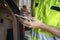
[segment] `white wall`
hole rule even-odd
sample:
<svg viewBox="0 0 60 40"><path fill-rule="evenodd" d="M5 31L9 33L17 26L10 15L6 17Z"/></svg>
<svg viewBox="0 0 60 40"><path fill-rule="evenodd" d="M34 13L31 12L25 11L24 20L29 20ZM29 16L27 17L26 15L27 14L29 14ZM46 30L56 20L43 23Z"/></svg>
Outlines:
<svg viewBox="0 0 60 40"><path fill-rule="evenodd" d="M31 0L19 0L19 8L20 10L22 6L25 5L27 5L31 10Z"/></svg>

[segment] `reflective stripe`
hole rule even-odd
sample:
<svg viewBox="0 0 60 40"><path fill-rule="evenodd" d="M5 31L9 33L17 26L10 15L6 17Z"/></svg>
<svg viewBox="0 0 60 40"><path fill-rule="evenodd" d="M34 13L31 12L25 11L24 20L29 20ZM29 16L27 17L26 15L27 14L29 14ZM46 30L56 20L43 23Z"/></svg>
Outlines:
<svg viewBox="0 0 60 40"><path fill-rule="evenodd" d="M32 32L32 40L60 40L60 38L52 36L47 36L43 34L39 34L35 32Z"/></svg>
<svg viewBox="0 0 60 40"><path fill-rule="evenodd" d="M36 29L32 29L33 33L31 33L35 35L37 33L46 35L47 36L55 36L50 33L44 30L38 29L34 28ZM34 33L35 31L36 33Z"/></svg>
<svg viewBox="0 0 60 40"><path fill-rule="evenodd" d="M55 37L56 40L60 40L60 38L59 37Z"/></svg>

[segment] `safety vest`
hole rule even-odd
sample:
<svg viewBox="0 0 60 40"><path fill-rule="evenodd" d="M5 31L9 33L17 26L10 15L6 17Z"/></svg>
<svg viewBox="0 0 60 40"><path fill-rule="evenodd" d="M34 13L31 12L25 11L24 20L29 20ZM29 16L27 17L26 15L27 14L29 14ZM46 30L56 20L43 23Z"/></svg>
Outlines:
<svg viewBox="0 0 60 40"><path fill-rule="evenodd" d="M60 28L60 12L58 10L54 10L54 9L53 5L54 6L59 7L60 7L60 0L34 0L33 7L32 11L33 9L33 14L32 14L34 17L38 19L43 23L47 25L48 25L52 26L56 28ZM32 32L35 32L39 34L43 34L47 36L56 36L54 35L53 35L49 32L46 31L39 28L40 29L35 28L32 28ZM34 36L32 36L32 40L36 40L39 39ZM52 7L53 7L53 9L51 8Z"/></svg>

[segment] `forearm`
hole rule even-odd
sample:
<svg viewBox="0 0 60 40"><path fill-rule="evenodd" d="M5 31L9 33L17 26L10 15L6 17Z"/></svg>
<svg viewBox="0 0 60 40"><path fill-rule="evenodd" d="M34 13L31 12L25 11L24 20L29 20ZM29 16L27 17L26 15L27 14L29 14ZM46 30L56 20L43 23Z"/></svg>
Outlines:
<svg viewBox="0 0 60 40"><path fill-rule="evenodd" d="M59 37L60 37L60 29L54 28L54 27L43 24L39 26L41 27L40 28L49 32Z"/></svg>

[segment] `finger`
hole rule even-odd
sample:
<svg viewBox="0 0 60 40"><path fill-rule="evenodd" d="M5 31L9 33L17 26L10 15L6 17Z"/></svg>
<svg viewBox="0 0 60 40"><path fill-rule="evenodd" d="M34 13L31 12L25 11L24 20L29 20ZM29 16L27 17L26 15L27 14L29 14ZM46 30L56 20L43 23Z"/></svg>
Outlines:
<svg viewBox="0 0 60 40"><path fill-rule="evenodd" d="M30 22L26 21L22 22L27 25L30 25Z"/></svg>
<svg viewBox="0 0 60 40"><path fill-rule="evenodd" d="M32 21L35 21L37 19L33 17L30 17L31 22Z"/></svg>
<svg viewBox="0 0 60 40"><path fill-rule="evenodd" d="M23 25L25 26L31 28L31 26L24 24Z"/></svg>
<svg viewBox="0 0 60 40"><path fill-rule="evenodd" d="M19 19L19 20L22 24L24 21L24 20L20 18Z"/></svg>
<svg viewBox="0 0 60 40"><path fill-rule="evenodd" d="M20 18L19 17L19 21L23 24L29 25L30 22L24 20Z"/></svg>
<svg viewBox="0 0 60 40"><path fill-rule="evenodd" d="M29 18L32 22L34 20L33 17L30 16Z"/></svg>
<svg viewBox="0 0 60 40"><path fill-rule="evenodd" d="M25 23L23 23L19 20L25 27L27 27L31 28L31 26Z"/></svg>
<svg viewBox="0 0 60 40"><path fill-rule="evenodd" d="M24 22L21 21L21 19L17 21L21 22L24 26L30 27L29 26L29 25L26 21Z"/></svg>
<svg viewBox="0 0 60 40"><path fill-rule="evenodd" d="M25 24L26 23L21 20L23 19L18 20L19 22L26 26L29 26Z"/></svg>
<svg viewBox="0 0 60 40"><path fill-rule="evenodd" d="M28 26L29 25L23 24L24 26Z"/></svg>

